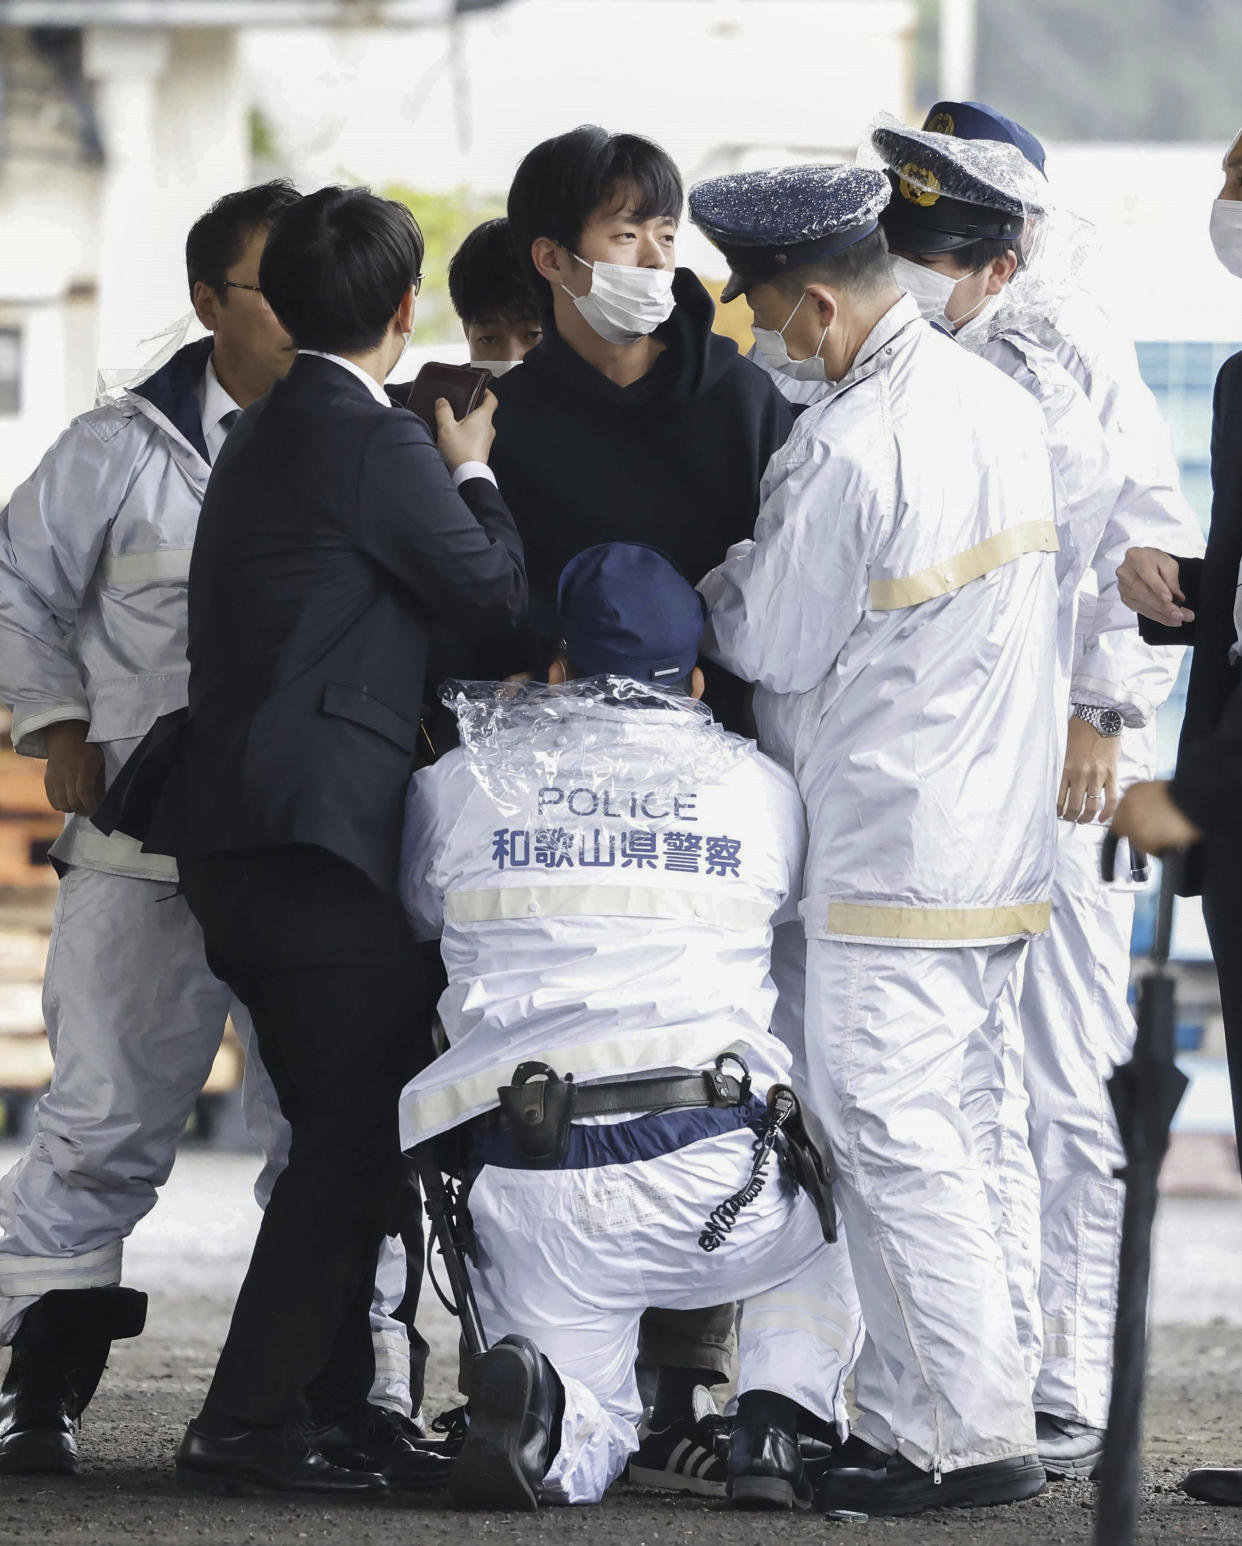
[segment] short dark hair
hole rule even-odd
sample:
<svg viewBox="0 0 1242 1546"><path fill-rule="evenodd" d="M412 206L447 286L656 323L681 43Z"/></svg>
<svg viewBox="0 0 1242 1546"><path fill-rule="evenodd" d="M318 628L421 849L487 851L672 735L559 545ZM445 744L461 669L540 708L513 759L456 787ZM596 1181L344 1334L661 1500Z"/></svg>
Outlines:
<svg viewBox="0 0 1242 1546"><path fill-rule="evenodd" d="M1020 238L982 238L954 251L952 256L965 266L969 273L977 273L997 259L1011 253L1017 258L1018 268L1024 266Z"/></svg>
<svg viewBox="0 0 1242 1546"><path fill-rule="evenodd" d="M861 240L835 254L769 276L767 281L783 293L791 296L801 293L807 285L817 283L862 294L871 294L888 284L894 283L887 239L881 226Z"/></svg>
<svg viewBox="0 0 1242 1546"><path fill-rule="evenodd" d="M329 186L305 197L278 220L265 247L260 268L260 285L271 308L297 347L337 354L359 353L375 347L382 339L407 290L420 273L424 249L423 236L414 217L405 205L373 195L368 189Z"/></svg>
<svg viewBox="0 0 1242 1546"><path fill-rule="evenodd" d="M509 221L503 217L480 224L466 237L451 260L448 270L448 287L454 310L463 323L467 325L493 315L514 323L539 318L539 303L526 265L521 264L511 238Z"/></svg>
<svg viewBox="0 0 1242 1546"><path fill-rule="evenodd" d="M508 214L514 246L544 308L551 303L551 289L535 270L530 257L531 244L544 236L571 250L577 247L583 230L594 211L630 186L636 191L636 217L643 221L662 216L680 218L685 196L680 173L668 153L651 141L633 134L611 134L596 125L585 125L539 144L525 156L517 170L508 195Z"/></svg>
<svg viewBox="0 0 1242 1546"><path fill-rule="evenodd" d="M224 282L228 271L240 258L247 244L256 231L270 227L284 211L299 202L301 196L288 179L278 179L228 194L218 200L195 222L187 236L185 252L188 284L192 296L196 282L204 282L226 303L228 298Z"/></svg>

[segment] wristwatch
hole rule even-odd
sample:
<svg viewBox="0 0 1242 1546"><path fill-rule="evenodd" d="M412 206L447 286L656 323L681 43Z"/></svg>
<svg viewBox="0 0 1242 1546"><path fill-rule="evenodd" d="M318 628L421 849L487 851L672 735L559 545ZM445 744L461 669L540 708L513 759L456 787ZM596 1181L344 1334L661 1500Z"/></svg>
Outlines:
<svg viewBox="0 0 1242 1546"><path fill-rule="evenodd" d="M1101 736L1111 738L1121 735L1124 722L1119 711L1113 708L1073 704L1072 715L1087 723Z"/></svg>

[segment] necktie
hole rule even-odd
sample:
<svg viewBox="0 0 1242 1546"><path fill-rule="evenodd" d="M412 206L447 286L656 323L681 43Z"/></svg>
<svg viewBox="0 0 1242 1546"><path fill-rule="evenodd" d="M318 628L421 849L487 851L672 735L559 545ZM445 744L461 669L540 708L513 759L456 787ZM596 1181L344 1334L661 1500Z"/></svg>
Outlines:
<svg viewBox="0 0 1242 1546"><path fill-rule="evenodd" d="M241 414L241 409L233 409L222 415L218 421L218 425L224 432L226 438ZM211 458L214 465L215 456Z"/></svg>

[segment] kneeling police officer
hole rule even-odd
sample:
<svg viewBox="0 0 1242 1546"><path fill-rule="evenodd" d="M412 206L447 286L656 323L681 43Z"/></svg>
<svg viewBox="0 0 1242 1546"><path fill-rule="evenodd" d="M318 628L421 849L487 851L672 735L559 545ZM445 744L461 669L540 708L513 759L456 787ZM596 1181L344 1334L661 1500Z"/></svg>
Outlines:
<svg viewBox="0 0 1242 1546"><path fill-rule="evenodd" d="M741 1300L739 1415L731 1438L728 1491L735 1507L809 1508L814 1490L799 1454L798 1434L846 1436L843 1380L856 1352L857 1307L840 1325L836 1264L853 1292L836 1231L826 1163L790 1086L791 1056L769 1029L775 993L768 974L773 926L797 905L805 840L803 809L792 779L747 742L721 732L702 703L697 653L705 612L696 592L655 549L618 542L580 553L560 576L558 605L563 647L544 687L457 686L462 747L413 777L407 808L402 894L419 936L441 939L449 985L439 1005L450 1048L405 1088L401 1136L407 1149L454 1130L465 1142L474 1290L489 1348L467 1371L470 1427L450 1485L458 1507L513 1508L598 1501L637 1448L640 1406L634 1367L640 1316L649 1305L688 1309Z"/></svg>

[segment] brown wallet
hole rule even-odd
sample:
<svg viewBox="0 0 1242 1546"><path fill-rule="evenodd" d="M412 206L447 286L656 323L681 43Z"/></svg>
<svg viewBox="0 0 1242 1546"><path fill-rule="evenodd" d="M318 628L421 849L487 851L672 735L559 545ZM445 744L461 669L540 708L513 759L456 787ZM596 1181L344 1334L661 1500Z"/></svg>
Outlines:
<svg viewBox="0 0 1242 1546"><path fill-rule="evenodd" d="M424 420L434 439L436 435L435 404L438 398L447 399L456 419L460 420L480 405L492 381L492 373L485 368L430 362L422 367L412 385L405 406Z"/></svg>

